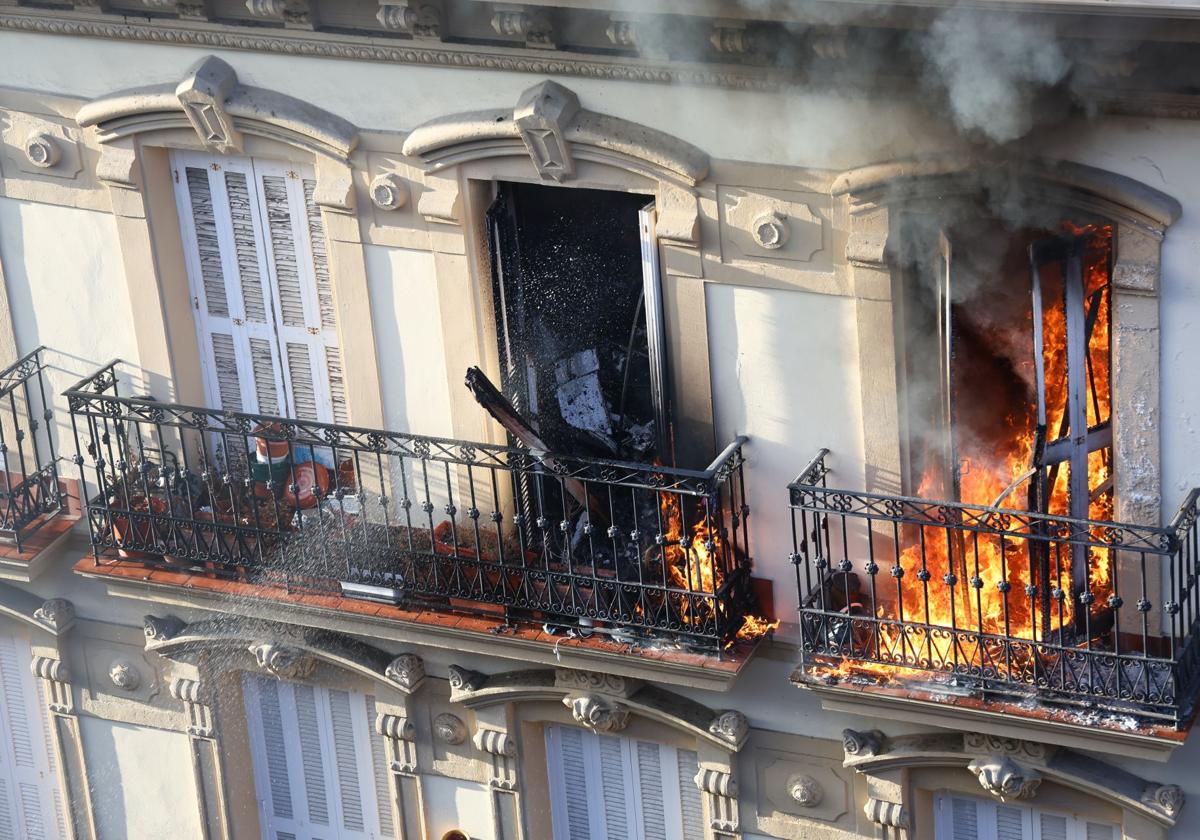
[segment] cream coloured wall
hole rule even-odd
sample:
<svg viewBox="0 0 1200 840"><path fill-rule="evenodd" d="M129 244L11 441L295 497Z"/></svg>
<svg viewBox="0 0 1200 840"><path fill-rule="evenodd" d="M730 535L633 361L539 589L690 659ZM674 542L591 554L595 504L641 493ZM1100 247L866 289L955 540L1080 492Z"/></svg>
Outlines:
<svg viewBox="0 0 1200 840"><path fill-rule="evenodd" d="M425 812L430 836L439 838L453 829L461 830L474 840L496 840L491 818L491 795L485 785L426 774L422 780Z"/></svg>
<svg viewBox="0 0 1200 840"><path fill-rule="evenodd" d="M187 735L82 716L80 722L92 791L92 798L98 835L105 840L148 838L192 838L201 836L195 788L190 783L193 777Z"/></svg>

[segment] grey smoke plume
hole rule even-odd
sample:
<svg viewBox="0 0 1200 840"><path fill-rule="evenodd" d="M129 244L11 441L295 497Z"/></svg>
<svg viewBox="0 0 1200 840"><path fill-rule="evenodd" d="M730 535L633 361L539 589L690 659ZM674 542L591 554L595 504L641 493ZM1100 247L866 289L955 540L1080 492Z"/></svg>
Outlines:
<svg viewBox="0 0 1200 840"><path fill-rule="evenodd" d="M959 129L965 132L979 132L994 142L1002 143L1021 137L1034 126L1033 100L1040 91L1055 85L1064 79L1071 68L1071 62L1049 25L1010 16L983 15L960 9L952 9L941 15L922 39L921 46L931 81L945 89L952 116Z"/></svg>

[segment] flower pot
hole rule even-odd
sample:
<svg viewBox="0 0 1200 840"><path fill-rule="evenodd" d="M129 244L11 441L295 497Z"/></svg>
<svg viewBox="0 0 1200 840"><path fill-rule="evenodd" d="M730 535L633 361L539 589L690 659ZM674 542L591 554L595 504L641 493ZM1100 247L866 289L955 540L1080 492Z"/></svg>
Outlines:
<svg viewBox="0 0 1200 840"><path fill-rule="evenodd" d="M257 458L251 465L251 475L255 482L254 492L259 499L268 499L280 492L283 487L290 469L289 458L287 454L278 457L264 456L260 453Z"/></svg>
<svg viewBox="0 0 1200 840"><path fill-rule="evenodd" d="M151 543L155 524L149 519L138 518L131 524L129 517L125 515L116 515L112 521L112 535L117 548L118 556L127 559L156 559L162 555L156 553L123 548L121 544L136 543L147 545ZM133 514L162 515L168 513L168 504L164 499L153 497L149 498L139 495L130 499L129 508Z"/></svg>
<svg viewBox="0 0 1200 840"><path fill-rule="evenodd" d="M294 466L289 474L282 498L283 502L292 508L305 509L317 506L320 499L328 495L331 483L329 470L317 462L308 462ZM297 491L291 490L294 485Z"/></svg>
<svg viewBox="0 0 1200 840"><path fill-rule="evenodd" d="M289 442L286 438L283 424L277 423L260 424L255 427L252 432L256 440L256 450L260 461L267 462L289 455L290 449Z"/></svg>

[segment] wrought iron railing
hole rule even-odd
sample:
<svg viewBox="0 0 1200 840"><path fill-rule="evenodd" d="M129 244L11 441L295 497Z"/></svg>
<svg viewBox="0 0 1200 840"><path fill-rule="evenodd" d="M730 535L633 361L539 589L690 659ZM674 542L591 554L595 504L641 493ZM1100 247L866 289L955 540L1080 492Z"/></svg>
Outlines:
<svg viewBox="0 0 1200 840"><path fill-rule="evenodd" d="M668 636L698 648L717 650L735 637L752 602L742 447L746 439L738 437L705 471L570 457L501 446L171 404L122 394L120 362L113 362L68 390L81 479L89 488L86 507L97 564L117 555L151 564L171 564L309 591L526 619L632 639Z"/></svg>
<svg viewBox="0 0 1200 840"><path fill-rule="evenodd" d="M1200 545L1196 530L1198 490L1192 491L1168 526L1147 527L884 494L831 489L827 484L826 449L821 451L790 486L795 567L800 594L801 672L808 681L834 683L845 679L971 694L986 701L1019 699L1054 705L1069 714L1115 713L1177 725L1189 720L1200 684Z"/></svg>
<svg viewBox="0 0 1200 840"><path fill-rule="evenodd" d="M43 356L46 348L39 347L0 372L0 537L12 541L20 552L26 541L54 516L66 510L66 500L60 486L52 423L53 418L52 403L47 399Z"/></svg>

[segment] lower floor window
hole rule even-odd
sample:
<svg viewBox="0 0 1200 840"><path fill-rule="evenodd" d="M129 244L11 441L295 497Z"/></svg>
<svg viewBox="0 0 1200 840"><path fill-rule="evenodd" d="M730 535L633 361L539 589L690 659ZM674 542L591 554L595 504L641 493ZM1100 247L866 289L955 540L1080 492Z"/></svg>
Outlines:
<svg viewBox="0 0 1200 840"><path fill-rule="evenodd" d="M936 840L1121 840L1117 827L1109 823L1091 821L1086 818L1029 807L1018 806L969 797L941 793L936 799Z"/></svg>
<svg viewBox="0 0 1200 840"><path fill-rule="evenodd" d="M373 840L394 837L386 758L382 740L374 731L375 705L373 697L352 691L306 685L247 675L243 684L262 831L265 840Z"/></svg>
<svg viewBox="0 0 1200 840"><path fill-rule="evenodd" d="M66 836L62 800L55 770L50 728L52 724L38 683L30 669L32 654L28 640L0 634L0 840L48 840Z"/></svg>
<svg viewBox="0 0 1200 840"><path fill-rule="evenodd" d="M697 752L632 738L602 735L578 728L552 725L546 728L549 783L554 840L697 840L704 837L702 803L695 780L698 770Z"/></svg>

